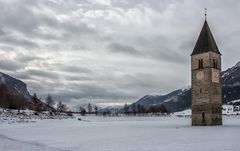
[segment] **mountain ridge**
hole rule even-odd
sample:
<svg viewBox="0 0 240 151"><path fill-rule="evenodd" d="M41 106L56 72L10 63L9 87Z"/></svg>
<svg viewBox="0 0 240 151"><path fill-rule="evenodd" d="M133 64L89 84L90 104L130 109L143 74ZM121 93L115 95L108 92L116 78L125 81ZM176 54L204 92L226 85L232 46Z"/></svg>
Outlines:
<svg viewBox="0 0 240 151"><path fill-rule="evenodd" d="M31 96L27 89L27 84L22 81L18 79L14 78L11 76L7 74L0 72L0 84L2 84L6 86L9 91L21 94L22 95L28 100L32 99L31 98Z"/></svg>
<svg viewBox="0 0 240 151"><path fill-rule="evenodd" d="M178 89L164 95L152 96L154 95L146 95L130 105L130 109L133 105L133 104L138 105L138 104L146 108L150 108L151 106L160 105L164 105L170 112L174 112L181 111L186 109L191 108L191 86L190 88L182 89ZM229 68L221 73L222 83L223 104L226 104L231 101L240 99L240 61L233 66L234 67Z"/></svg>
<svg viewBox="0 0 240 151"><path fill-rule="evenodd" d="M7 74L0 72L0 84L1 88L5 91L0 93L2 98L1 99L0 105L7 107L8 105L10 109L10 106L7 104L11 104L11 107L16 108L17 108L19 104L23 105L23 104L27 105L24 107L27 107L31 109L33 105L32 102L32 97L27 89L27 84L22 81L11 76ZM37 101L44 111L45 110L53 111L56 109L54 109L43 102L39 99L37 99ZM26 99L16 100L16 95L19 97L23 96ZM11 96L11 100L9 97L7 96ZM3 84L3 88L2 86Z"/></svg>

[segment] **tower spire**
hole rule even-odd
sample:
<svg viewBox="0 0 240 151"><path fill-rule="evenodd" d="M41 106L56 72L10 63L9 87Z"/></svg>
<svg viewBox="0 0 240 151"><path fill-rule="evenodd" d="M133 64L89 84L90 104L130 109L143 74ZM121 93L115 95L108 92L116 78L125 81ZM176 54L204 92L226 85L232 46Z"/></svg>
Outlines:
<svg viewBox="0 0 240 151"><path fill-rule="evenodd" d="M199 54L211 51L221 55L221 53L220 53L217 45L212 34L210 29L206 20L205 21L201 31L196 44L195 45L195 46L191 55Z"/></svg>

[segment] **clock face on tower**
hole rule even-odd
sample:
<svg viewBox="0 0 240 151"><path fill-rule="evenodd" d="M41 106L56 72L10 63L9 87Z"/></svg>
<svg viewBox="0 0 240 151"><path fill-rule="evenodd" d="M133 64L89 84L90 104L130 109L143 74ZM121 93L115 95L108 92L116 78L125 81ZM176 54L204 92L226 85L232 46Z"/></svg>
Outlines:
<svg viewBox="0 0 240 151"><path fill-rule="evenodd" d="M204 79L204 72L202 71L198 71L200 72L197 72L196 76L197 80L201 80Z"/></svg>
<svg viewBox="0 0 240 151"><path fill-rule="evenodd" d="M212 74L212 82L217 83L219 83L219 72L218 71L214 71L213 69Z"/></svg>

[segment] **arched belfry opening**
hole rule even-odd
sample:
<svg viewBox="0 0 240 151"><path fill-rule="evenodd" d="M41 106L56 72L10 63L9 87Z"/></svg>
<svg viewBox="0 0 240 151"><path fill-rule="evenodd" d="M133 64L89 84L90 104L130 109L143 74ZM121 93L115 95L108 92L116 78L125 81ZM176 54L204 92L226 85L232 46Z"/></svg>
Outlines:
<svg viewBox="0 0 240 151"><path fill-rule="evenodd" d="M199 69L203 69L203 59L199 59L198 66Z"/></svg>

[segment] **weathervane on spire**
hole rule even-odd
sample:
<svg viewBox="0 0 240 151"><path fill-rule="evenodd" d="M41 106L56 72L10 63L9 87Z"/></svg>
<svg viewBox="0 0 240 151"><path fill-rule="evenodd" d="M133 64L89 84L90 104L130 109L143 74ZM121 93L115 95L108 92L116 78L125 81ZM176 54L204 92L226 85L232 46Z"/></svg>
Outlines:
<svg viewBox="0 0 240 151"><path fill-rule="evenodd" d="M206 21L207 12L207 8L205 8L205 19Z"/></svg>

